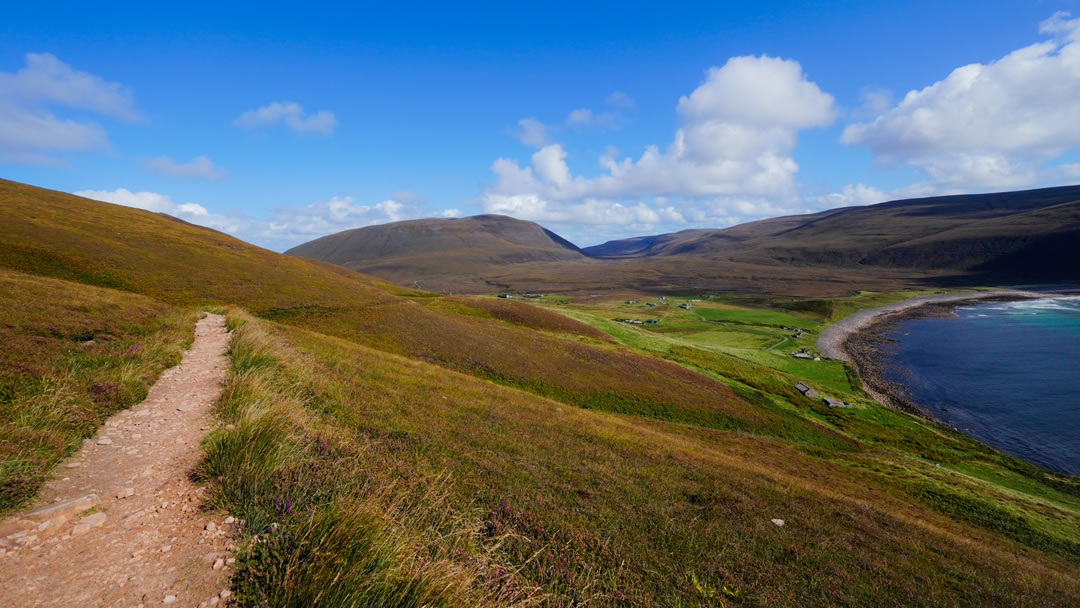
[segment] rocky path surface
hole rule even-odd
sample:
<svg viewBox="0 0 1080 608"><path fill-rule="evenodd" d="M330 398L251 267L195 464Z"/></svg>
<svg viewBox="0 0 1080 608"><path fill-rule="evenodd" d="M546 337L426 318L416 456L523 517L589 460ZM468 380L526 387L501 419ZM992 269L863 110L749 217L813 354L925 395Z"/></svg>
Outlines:
<svg viewBox="0 0 1080 608"><path fill-rule="evenodd" d="M11 516L0 523L0 607L68 607L206 606L228 604L227 578L231 560L228 556L232 519L205 510L200 490L188 477L200 458L200 441L215 423L208 417L209 407L219 393L227 368L228 339L222 315L208 315L197 323L195 341L179 365L164 372L141 404L110 417L96 436L88 440L77 454L58 467L56 478L43 490L39 508Z"/></svg>

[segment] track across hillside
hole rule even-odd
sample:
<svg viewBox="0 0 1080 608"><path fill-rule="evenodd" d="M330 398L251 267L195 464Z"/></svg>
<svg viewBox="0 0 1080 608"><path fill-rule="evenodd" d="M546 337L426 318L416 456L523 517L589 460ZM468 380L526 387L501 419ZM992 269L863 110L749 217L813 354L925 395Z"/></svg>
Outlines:
<svg viewBox="0 0 1080 608"><path fill-rule="evenodd" d="M228 337L222 316L209 314L197 323L194 343L179 365L163 373L141 404L110 417L96 436L86 441L80 452L59 466L55 481L46 485L36 509L13 515L0 523L0 607L134 606L172 604L177 606L224 605L226 598L230 528L219 515L204 512L201 491L188 477L200 458L200 441L214 423L207 418L209 407L218 396L228 365L226 357Z"/></svg>

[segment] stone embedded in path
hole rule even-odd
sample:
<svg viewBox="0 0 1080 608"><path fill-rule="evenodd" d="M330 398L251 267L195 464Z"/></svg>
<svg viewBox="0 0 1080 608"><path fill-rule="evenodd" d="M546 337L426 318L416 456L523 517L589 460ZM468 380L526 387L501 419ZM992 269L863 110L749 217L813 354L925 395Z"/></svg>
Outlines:
<svg viewBox="0 0 1080 608"><path fill-rule="evenodd" d="M165 604L171 604L177 601L177 597L174 595L167 595L163 600L164 605Z"/></svg>
<svg viewBox="0 0 1080 608"><path fill-rule="evenodd" d="M133 496L135 493L135 489L132 487L126 487L118 492L116 495L116 498L121 499L127 498Z"/></svg>
<svg viewBox="0 0 1080 608"><path fill-rule="evenodd" d="M107 514L103 512L98 512L83 518L80 523L88 525L92 527L99 527L104 524L104 523L107 518Z"/></svg>
<svg viewBox="0 0 1080 608"><path fill-rule="evenodd" d="M95 442L99 445L110 445L113 443L111 439L107 437L102 437Z"/></svg>
<svg viewBox="0 0 1080 608"><path fill-rule="evenodd" d="M785 521L782 519L772 519L771 522L778 527L781 527L785 525Z"/></svg>
<svg viewBox="0 0 1080 608"><path fill-rule="evenodd" d="M219 570L225 567L225 559L219 558L214 561L212 568L214 570Z"/></svg>
<svg viewBox="0 0 1080 608"><path fill-rule="evenodd" d="M216 529L216 524L212 521L207 523L204 527L205 530L209 532L214 532Z"/></svg>
<svg viewBox="0 0 1080 608"><path fill-rule="evenodd" d="M59 516L72 516L78 513L100 504L100 498L95 494L89 494L84 496L48 505L32 510L21 515L22 518L34 521L41 522L53 519Z"/></svg>

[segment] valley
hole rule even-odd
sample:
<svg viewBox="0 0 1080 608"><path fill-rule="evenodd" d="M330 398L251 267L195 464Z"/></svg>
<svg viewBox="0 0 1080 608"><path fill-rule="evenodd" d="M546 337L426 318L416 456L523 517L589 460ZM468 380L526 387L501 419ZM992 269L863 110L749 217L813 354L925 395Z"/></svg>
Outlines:
<svg viewBox="0 0 1080 608"><path fill-rule="evenodd" d="M712 282L650 290L632 282L616 285L622 271L593 273L593 288L571 289L595 265L643 274L624 260L572 260L512 262L464 279L466 286L515 274L510 286L471 296L436 293L426 277L395 283L322 261L278 254L166 216L3 180L0 184L0 272L1 330L0 509L11 518L40 503L40 491L111 414L136 405L192 341L195 320L204 310L226 316L229 370L206 420L209 428L187 475L201 490L203 514L239 520L228 572L230 592L239 605L530 606L1020 605L1069 607L1080 598L1074 571L1080 556L1080 482L1073 476L1053 474L926 419L884 407L866 393L851 364L821 357L815 341L825 328L859 310L941 291L936 270L916 281L908 270L883 270L857 288L863 270L792 269L737 262L714 285L754 267L733 289L715 289ZM42 552L4 536L4 559L34 559ZM554 288L532 269L574 265ZM829 407L823 396L844 400L853 407ZM658 259L656 267L672 268L686 262Z"/></svg>

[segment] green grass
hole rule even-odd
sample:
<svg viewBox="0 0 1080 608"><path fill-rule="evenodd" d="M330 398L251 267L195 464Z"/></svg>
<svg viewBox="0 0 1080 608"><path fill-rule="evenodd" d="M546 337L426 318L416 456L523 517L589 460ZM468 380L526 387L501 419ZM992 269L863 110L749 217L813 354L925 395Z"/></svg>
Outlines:
<svg viewBox="0 0 1080 608"><path fill-rule="evenodd" d="M83 439L92 436L108 416L143 399L149 387L163 369L177 363L193 336L194 311L174 308L145 297L0 269L0 514L19 507L31 500L59 461L79 448Z"/></svg>
<svg viewBox="0 0 1080 608"><path fill-rule="evenodd" d="M865 395L853 371L842 362L797 360L787 355L788 348L773 350L746 347L741 337L731 335L728 324L768 329L759 323L777 321L774 301L761 301L759 312L749 308L746 297L737 297L734 303L724 304L725 324L696 320L699 333L692 332L695 322L688 311L672 308L664 312L668 331L627 326L602 318L623 304L590 302L553 309L606 331L626 346L674 361L731 385L739 396L764 408L830 428L870 453L880 454L886 464L876 461L869 469L904 491L914 483L933 489L918 495L922 497L955 493L957 482L970 496L983 497L989 509L1001 509L1015 517L1010 538L1073 559L1072 538L1080 532L1079 526L1062 525L1060 521L1080 521L1075 497L1080 495L1075 478L1049 475L1026 462L993 449L970 438L909 415L882 408ZM820 392L856 402L857 410L837 410L806 399L792 389L796 381L805 381ZM912 471L908 457L969 472L970 478L946 481L926 474L922 467ZM875 306L914 294L863 294L838 300L838 307L846 311L861 306ZM811 345L822 323L810 320L800 325L809 331L798 341ZM943 513L962 519L962 509L941 509ZM817 314L831 314L837 307L815 307ZM986 518L973 516L965 521L985 526ZM852 466L865 467L860 456ZM885 473L898 469L903 474Z"/></svg>
<svg viewBox="0 0 1080 608"><path fill-rule="evenodd" d="M696 304L695 309L696 314L710 321L724 321L757 325L776 326L799 327L805 329L810 329L820 324L805 316L796 316L783 311L727 307L715 308L708 304Z"/></svg>

